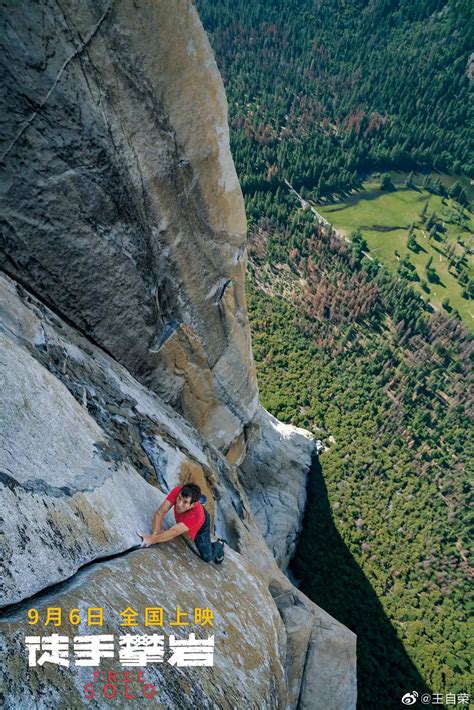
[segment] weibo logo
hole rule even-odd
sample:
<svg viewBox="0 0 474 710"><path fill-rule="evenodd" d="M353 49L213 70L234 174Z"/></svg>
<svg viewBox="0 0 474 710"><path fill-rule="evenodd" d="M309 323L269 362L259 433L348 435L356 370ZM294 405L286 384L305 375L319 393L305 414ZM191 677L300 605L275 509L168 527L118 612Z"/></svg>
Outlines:
<svg viewBox="0 0 474 710"><path fill-rule="evenodd" d="M403 695L401 700L404 705L412 705L416 703L417 701L418 695L419 695L417 691L413 691L412 693L407 693Z"/></svg>

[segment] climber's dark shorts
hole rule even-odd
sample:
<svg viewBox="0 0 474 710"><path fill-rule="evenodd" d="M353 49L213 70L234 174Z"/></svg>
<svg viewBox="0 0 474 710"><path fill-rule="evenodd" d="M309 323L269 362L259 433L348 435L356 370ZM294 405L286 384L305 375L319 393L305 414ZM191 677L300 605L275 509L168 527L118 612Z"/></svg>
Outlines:
<svg viewBox="0 0 474 710"><path fill-rule="evenodd" d="M210 516L207 510L204 509L205 517L205 521L197 533L195 537L194 541L202 559L207 562L215 561L218 558L223 555L223 547L222 543L218 541L214 542L211 542L211 533Z"/></svg>

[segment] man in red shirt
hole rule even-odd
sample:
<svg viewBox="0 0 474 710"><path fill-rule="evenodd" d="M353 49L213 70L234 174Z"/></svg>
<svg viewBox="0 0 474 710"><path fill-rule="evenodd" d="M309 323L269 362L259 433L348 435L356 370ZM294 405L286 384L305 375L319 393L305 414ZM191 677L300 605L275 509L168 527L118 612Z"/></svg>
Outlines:
<svg viewBox="0 0 474 710"><path fill-rule="evenodd" d="M195 543L202 559L207 562L213 561L220 565L224 558L224 547L223 540L219 539L215 542L211 542L210 533L210 515L204 508L200 501L201 491L198 485L193 483L182 485L174 487L154 514L152 526L153 530L152 534L139 533L143 540L141 547L147 547L156 543L165 542L186 533ZM162 525L165 514L174 506L176 524L163 532Z"/></svg>

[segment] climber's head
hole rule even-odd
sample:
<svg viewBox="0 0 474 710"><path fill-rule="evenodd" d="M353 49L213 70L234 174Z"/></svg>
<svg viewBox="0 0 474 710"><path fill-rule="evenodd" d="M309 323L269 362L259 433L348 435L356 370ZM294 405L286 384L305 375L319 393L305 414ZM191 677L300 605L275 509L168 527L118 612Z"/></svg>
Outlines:
<svg viewBox="0 0 474 710"><path fill-rule="evenodd" d="M175 511L181 514L189 510L195 506L199 500L201 495L200 487L196 484L192 483L188 483L183 486L175 502Z"/></svg>

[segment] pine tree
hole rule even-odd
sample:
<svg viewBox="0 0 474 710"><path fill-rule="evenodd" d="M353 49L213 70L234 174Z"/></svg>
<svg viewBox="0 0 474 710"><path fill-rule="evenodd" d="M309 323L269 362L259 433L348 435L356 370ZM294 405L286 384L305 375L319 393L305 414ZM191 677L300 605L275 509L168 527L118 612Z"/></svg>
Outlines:
<svg viewBox="0 0 474 710"><path fill-rule="evenodd" d="M386 191L395 189L393 183L389 174L387 173L386 173L382 176L381 180L380 189Z"/></svg>
<svg viewBox="0 0 474 710"><path fill-rule="evenodd" d="M444 192L444 188L439 177L439 175L434 182L433 184L433 188L432 188L435 193L440 195Z"/></svg>
<svg viewBox="0 0 474 710"><path fill-rule="evenodd" d="M414 252L418 252L419 250L419 246L413 233L411 233L410 235L409 233L408 244L408 248Z"/></svg>
<svg viewBox="0 0 474 710"><path fill-rule="evenodd" d="M455 181L451 186L448 191L448 195L451 199L458 200L459 194L462 189L461 185L460 185L459 181Z"/></svg>
<svg viewBox="0 0 474 710"><path fill-rule="evenodd" d="M461 206L465 207L469 207L469 201L465 191L461 186L458 192L457 200Z"/></svg>
<svg viewBox="0 0 474 710"><path fill-rule="evenodd" d="M431 229L437 222L437 216L436 211L433 211L433 212L428 219L426 223L426 227L429 229Z"/></svg>
<svg viewBox="0 0 474 710"><path fill-rule="evenodd" d="M428 206L428 199L424 204L420 213L420 219L422 223L425 223L426 219L427 212Z"/></svg>

